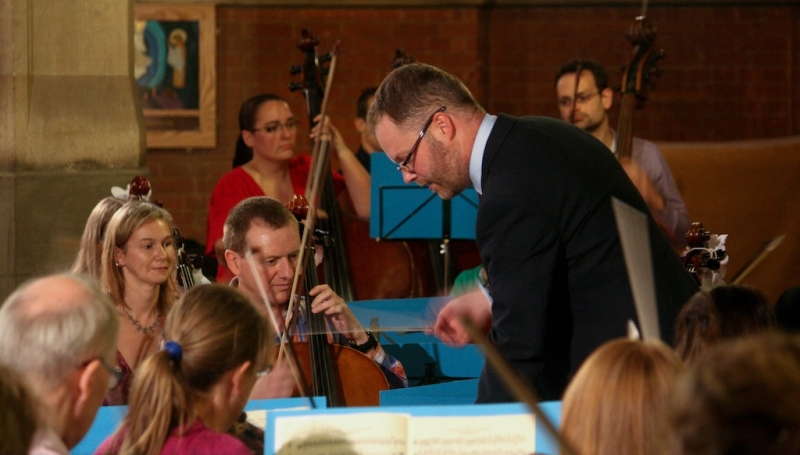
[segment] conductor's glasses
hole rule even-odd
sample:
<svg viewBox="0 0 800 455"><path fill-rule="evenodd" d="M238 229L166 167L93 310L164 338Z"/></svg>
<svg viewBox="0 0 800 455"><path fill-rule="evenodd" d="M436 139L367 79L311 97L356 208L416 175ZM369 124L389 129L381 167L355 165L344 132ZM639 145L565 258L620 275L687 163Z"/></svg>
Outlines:
<svg viewBox="0 0 800 455"><path fill-rule="evenodd" d="M446 106L442 106L432 113L424 124L419 133L417 138L406 157L401 163L397 163L396 169L399 171L414 172L410 164L409 164L419 148L421 142L432 122L435 115L446 110Z"/></svg>

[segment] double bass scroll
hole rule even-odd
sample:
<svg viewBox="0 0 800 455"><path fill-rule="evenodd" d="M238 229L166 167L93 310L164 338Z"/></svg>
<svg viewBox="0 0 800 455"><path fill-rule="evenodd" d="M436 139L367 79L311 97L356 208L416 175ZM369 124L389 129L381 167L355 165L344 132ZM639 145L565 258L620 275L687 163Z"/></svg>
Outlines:
<svg viewBox="0 0 800 455"><path fill-rule="evenodd" d="M623 75L620 88L621 102L617 127L617 137L616 154L619 160L631 158L633 137L633 116L634 108L641 108L646 100L648 95L650 85L658 74L657 64L665 55L664 50L655 48L656 30L644 16L638 16L629 29L626 37L633 47L633 54L630 61L623 70Z"/></svg>

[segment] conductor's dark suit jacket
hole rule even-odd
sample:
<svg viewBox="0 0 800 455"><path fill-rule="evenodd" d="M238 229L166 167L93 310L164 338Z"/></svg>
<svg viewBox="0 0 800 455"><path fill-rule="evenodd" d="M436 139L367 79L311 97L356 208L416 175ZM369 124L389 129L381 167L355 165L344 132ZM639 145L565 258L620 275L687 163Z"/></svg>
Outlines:
<svg viewBox="0 0 800 455"><path fill-rule="evenodd" d="M559 400L570 377L592 351L608 340L626 335L627 321L637 319L611 203L613 196L650 215L646 204L617 161L606 147L590 135L564 122L543 117L519 118L500 115L491 132L483 155L481 181L482 195L477 218L476 234L482 260L488 271L490 293L493 299L491 339L516 370L533 385L543 400ZM651 245L662 339L672 340L672 326L680 308L696 289L694 281L685 271L655 222L649 216ZM478 402L498 402L515 400L488 366L481 375Z"/></svg>

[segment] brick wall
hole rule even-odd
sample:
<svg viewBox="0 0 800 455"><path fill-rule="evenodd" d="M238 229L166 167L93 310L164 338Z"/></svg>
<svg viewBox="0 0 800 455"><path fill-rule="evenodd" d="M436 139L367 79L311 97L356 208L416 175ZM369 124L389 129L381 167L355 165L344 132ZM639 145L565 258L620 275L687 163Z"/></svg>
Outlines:
<svg viewBox="0 0 800 455"><path fill-rule="evenodd" d="M731 140L783 136L798 132L791 116L793 100L793 63L799 55L794 41L798 7L774 7L651 7L647 16L658 29L657 45L667 52L660 65L661 73L645 109L636 118L637 133L652 139L678 141ZM607 66L612 85L618 87L621 67L631 55L631 47L624 38L624 33L638 12L637 8L616 7L612 8L551 8L497 9L491 15L492 44L489 51L490 73L490 109L511 112L531 112L554 116L558 115L554 101L553 76L562 63L572 57L596 59Z"/></svg>
<svg viewBox="0 0 800 455"><path fill-rule="evenodd" d="M218 147L213 150L149 150L146 158L155 190L155 198L163 202L187 237L204 241L207 198L220 175L229 169L237 132L236 117L241 100L260 92L275 92L288 98L296 115L304 117L302 96L287 90L289 65L301 63L302 56L295 46L302 28L310 28L320 39L323 52L338 38L343 43L330 112L351 146L358 146L352 126L356 98L362 87L378 84L388 70L395 48L402 48L419 60L441 66L465 80L488 110L519 114L557 115L554 98L553 75L562 62L574 57L591 57L606 64L616 82L616 70L629 57L630 49L622 34L639 10L627 7L429 8L318 8L217 7ZM638 135L658 140L730 140L800 134L800 119L796 114L800 94L792 84L797 78L800 53L796 48L800 34L800 7L788 6L658 7L650 7L649 18L658 28L659 45L667 50L667 58L661 63L662 75L644 112L637 119Z"/></svg>

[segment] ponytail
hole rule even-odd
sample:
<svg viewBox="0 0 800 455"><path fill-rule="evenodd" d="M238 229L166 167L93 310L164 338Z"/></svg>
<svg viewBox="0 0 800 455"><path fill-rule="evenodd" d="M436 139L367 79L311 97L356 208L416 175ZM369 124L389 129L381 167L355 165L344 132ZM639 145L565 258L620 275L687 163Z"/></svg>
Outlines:
<svg viewBox="0 0 800 455"><path fill-rule="evenodd" d="M234 288L220 285L201 285L190 289L168 313L164 327L165 342L162 350L148 357L135 373L131 389L128 414L110 449L112 453L144 455L158 455L173 430L186 428L198 419L198 409L210 390L226 373L248 361L256 371L270 363L266 357L274 340L266 319L246 297Z"/></svg>
<svg viewBox="0 0 800 455"><path fill-rule="evenodd" d="M162 350L147 358L138 369L134 378L129 403L129 410L124 427L125 435L119 450L119 454L158 455L161 451L163 446L172 429L185 426L195 420L190 408L191 398L188 391L181 383L180 372L167 352Z"/></svg>

